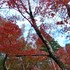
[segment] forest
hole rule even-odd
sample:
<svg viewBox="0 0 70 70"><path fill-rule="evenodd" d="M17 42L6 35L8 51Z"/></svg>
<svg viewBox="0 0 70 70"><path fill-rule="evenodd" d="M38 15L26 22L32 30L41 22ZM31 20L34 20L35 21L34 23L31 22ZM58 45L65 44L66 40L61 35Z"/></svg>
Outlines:
<svg viewBox="0 0 70 70"><path fill-rule="evenodd" d="M70 70L70 36L70 1L68 0L0 0L0 70Z"/></svg>

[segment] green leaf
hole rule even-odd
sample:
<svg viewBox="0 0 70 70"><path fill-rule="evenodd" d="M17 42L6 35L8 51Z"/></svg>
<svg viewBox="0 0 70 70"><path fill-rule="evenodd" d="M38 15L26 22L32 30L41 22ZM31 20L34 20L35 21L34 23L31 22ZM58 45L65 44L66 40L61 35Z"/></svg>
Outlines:
<svg viewBox="0 0 70 70"><path fill-rule="evenodd" d="M54 51L56 51L60 48L62 47L57 43L59 42L52 40L50 43L51 46Z"/></svg>

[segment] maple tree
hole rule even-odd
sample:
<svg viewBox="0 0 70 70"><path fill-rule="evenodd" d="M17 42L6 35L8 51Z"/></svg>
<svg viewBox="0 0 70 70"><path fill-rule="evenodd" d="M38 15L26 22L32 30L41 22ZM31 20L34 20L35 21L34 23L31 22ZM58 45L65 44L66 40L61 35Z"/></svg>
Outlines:
<svg viewBox="0 0 70 70"><path fill-rule="evenodd" d="M34 56L37 55L35 56L40 55L46 55L47 57L48 54L42 51L38 50L38 51L35 49L29 49L31 50L27 49L26 48L26 43L23 37L21 37L22 33L20 28L15 24L8 21L5 21L2 17L0 20L0 30L1 28L0 35L0 41L1 39L0 44L0 53L2 53L6 54L5 58L4 59L4 70L5 70L5 62L8 56L11 60L11 57L16 57L14 58L24 56L28 56L27 59L28 57L31 61L31 59L34 60L39 60L37 61L45 59L46 57L45 58L39 57L38 58L32 57L30 56ZM14 59L13 58L13 60L14 60ZM15 62L16 64L16 61Z"/></svg>
<svg viewBox="0 0 70 70"><path fill-rule="evenodd" d="M36 6L35 7L33 6L32 5L30 0L25 0L27 1L23 0L3 0L1 1L0 2L0 6L1 6L6 3L8 8L12 8L17 10L23 17L24 19L28 20L32 27L33 27L37 34L38 38L36 42L36 44L38 48L39 49L34 50L36 49L26 50L24 53L22 50L23 46L25 46L24 44L25 42L23 40L24 38L20 40L18 39L21 35L21 30L16 25L11 23L12 22L7 22L3 20L3 22L1 19L1 23L0 28L2 31L0 31L1 37L0 35L1 43L0 41L0 46L3 46L0 48L0 52L6 53L6 54L10 56L11 54L11 56L15 55L19 56L20 55L24 56L25 54L25 56L28 55L34 55L38 53L42 53L44 54L45 52L40 51L41 46L45 46L47 49L46 53L47 52L48 52L47 55L49 52L49 57L53 59L58 65L62 70L67 70L66 66L63 64L63 63L55 53L51 45L52 37L49 35L45 33L45 29L49 30L47 29L48 28L42 25L42 28L40 25L40 30L37 25L38 23L37 24L37 19L35 19L35 18L37 14L42 16L42 17L40 21L43 22L45 21L42 19L42 18L47 17L49 18L52 17L52 18L57 14L54 14L60 11L58 10L61 9L62 9L62 15L63 13L64 8L65 10L64 6L66 7L68 15L66 18L63 16L64 17L63 21L57 21L56 24L57 25L69 24L68 20L70 16L70 12L68 11L70 11L69 7L70 9L68 2L70 1L68 0L61 0L63 1L57 0L52 1L54 0L39 0L39 4ZM24 13L27 13L28 15L28 17L24 16ZM36 0L31 0L35 3L36 3ZM33 13L32 8L32 7L35 8ZM68 27L65 27L65 31L67 28ZM54 11L55 13L51 13ZM31 58L33 57L28 56ZM42 50L44 51L43 48ZM25 53L28 52L27 54ZM38 58L37 61L39 58L38 56ZM50 7L50 11L49 9ZM14 47L14 51L13 49Z"/></svg>

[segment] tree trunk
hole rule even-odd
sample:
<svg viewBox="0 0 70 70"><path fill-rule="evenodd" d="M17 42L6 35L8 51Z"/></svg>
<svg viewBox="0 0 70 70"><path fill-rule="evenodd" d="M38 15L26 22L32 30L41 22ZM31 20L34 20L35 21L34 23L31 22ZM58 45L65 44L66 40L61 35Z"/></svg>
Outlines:
<svg viewBox="0 0 70 70"><path fill-rule="evenodd" d="M66 6L68 15L70 19L70 5L68 3Z"/></svg>
<svg viewBox="0 0 70 70"><path fill-rule="evenodd" d="M59 57L55 54L51 46L47 40L45 40L45 39L38 28L36 24L36 22L32 14L31 8L29 0L28 1L29 9L29 13L31 20L31 22L25 17L19 9L18 7L18 9L22 16L29 21L31 25L35 30L37 34L45 45L49 54L49 55L58 65L62 70L70 70L70 69L66 68L66 66L61 62L63 61L60 61ZM13 1L14 1L15 0L13 0ZM17 4L16 3L16 5L17 5Z"/></svg>
<svg viewBox="0 0 70 70"><path fill-rule="evenodd" d="M49 55L58 65L62 70L70 70L70 69L66 68L66 66L61 62L63 61L60 61L59 57L55 54L51 46L48 41L44 38L37 26L36 23L36 22L32 14L31 8L29 4L30 13L30 17L32 22L31 24L32 26L35 30L37 34L45 45L49 54Z"/></svg>
<svg viewBox="0 0 70 70"><path fill-rule="evenodd" d="M5 64L7 58L7 54L6 53L4 60L3 59L3 64L4 70L7 70Z"/></svg>

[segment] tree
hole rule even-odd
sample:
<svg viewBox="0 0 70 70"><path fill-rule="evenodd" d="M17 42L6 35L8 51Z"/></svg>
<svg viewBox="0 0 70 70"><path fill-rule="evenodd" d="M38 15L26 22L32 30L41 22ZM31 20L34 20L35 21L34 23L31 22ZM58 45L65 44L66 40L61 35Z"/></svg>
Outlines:
<svg viewBox="0 0 70 70"><path fill-rule="evenodd" d="M16 25L11 23L11 22L6 22L6 21L4 21L4 19L0 19L0 29L2 30L0 31L0 53L5 53L6 55L3 62L4 70L6 70L6 67L5 67L5 62L7 58L7 56L12 55L12 54L15 55L15 54L13 54L14 51L13 51L13 47L15 49L16 48L17 50L21 48L21 46L24 46L22 44L20 45L20 42L18 43L18 40L16 40L21 35L21 31L18 26L16 26ZM17 48L16 46L18 45L20 45L20 47ZM15 50L15 52L17 51ZM13 51L13 52L12 52Z"/></svg>
<svg viewBox="0 0 70 70"><path fill-rule="evenodd" d="M17 9L25 19L29 21L29 22L34 29L41 40L47 49L48 53L49 53L49 57L51 57L59 66L62 70L67 70L67 68L65 66L60 60L53 50L48 40L47 39L46 40L44 36L39 29L36 22L35 15L38 14L42 16L43 17L47 17L45 16L49 17L53 17L52 18L56 15L55 14L51 12L54 11L55 13L58 12L59 7L61 9L62 9L64 5L65 6L66 6L68 14L69 17L69 5L68 4L69 0L61 0L63 1L56 0L54 1L50 0L46 0L42 1L44 0L39 0L38 2L36 1L35 0L31 0L35 3L37 2L37 4L39 2L39 4L38 4L39 6L35 6L35 10L33 13L32 8L32 6L31 1L27 0L26 1L22 0L24 1L20 0L10 0L6 1L8 0L3 0L1 3L1 4L6 3L7 3L8 7L11 8ZM67 21L68 19L64 19L63 21L57 22L55 23L58 24L62 25L67 22L68 23L68 21ZM30 16L26 17L22 14L26 13ZM48 11L49 7L51 11ZM64 15L63 17L65 18ZM51 5L51 9L50 7ZM29 6L26 6L27 5Z"/></svg>
<svg viewBox="0 0 70 70"><path fill-rule="evenodd" d="M40 59L43 57L38 58L40 57L36 58L30 57L31 56L43 55L47 56L48 54L39 50L38 51L35 49L27 49L26 46L27 48L26 43L23 37L21 37L22 33L20 28L15 24L8 21L2 18L0 20L0 30L1 28L0 35L0 53L4 53L5 55L5 57L3 63L4 70L6 70L5 64L8 56L11 61L11 58L14 62L14 64L18 64L16 62L16 60L15 60L11 57L15 57L16 58L16 57L29 56L29 60L31 58L33 58L34 61L34 59L37 60L37 58L39 62L39 60L43 60L44 59Z"/></svg>

